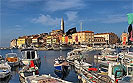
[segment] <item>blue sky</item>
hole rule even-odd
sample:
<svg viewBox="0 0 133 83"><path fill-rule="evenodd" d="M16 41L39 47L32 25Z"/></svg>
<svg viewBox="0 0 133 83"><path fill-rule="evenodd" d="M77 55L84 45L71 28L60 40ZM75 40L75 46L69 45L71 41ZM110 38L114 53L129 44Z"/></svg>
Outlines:
<svg viewBox="0 0 133 83"><path fill-rule="evenodd" d="M60 21L62 17L64 18L65 22L65 31L73 27L77 27L78 32L80 29L80 22L82 22L83 26L83 30L88 30L96 32L94 33L109 32L113 32L120 36L123 31L127 31L128 24L127 20L127 13L133 13L133 0L0 0L0 5L1 9L0 13L1 17L0 36L0 46L9 46L11 40L20 36L27 35L37 34L47 32L49 32L54 29L60 29Z"/></svg>

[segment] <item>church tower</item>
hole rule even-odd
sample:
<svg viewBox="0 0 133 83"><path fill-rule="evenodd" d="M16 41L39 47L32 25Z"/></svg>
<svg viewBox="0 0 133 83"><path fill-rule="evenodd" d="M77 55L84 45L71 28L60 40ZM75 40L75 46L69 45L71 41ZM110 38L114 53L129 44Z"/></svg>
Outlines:
<svg viewBox="0 0 133 83"><path fill-rule="evenodd" d="M64 21L62 16L61 23L61 29L63 32L64 34Z"/></svg>

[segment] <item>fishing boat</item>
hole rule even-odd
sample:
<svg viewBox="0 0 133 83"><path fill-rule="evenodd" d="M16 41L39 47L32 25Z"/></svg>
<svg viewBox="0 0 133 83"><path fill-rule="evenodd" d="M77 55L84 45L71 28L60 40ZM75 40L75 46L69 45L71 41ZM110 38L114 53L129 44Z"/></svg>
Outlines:
<svg viewBox="0 0 133 83"><path fill-rule="evenodd" d="M0 79L3 79L11 75L11 68L9 64L5 61L4 60L0 60Z"/></svg>
<svg viewBox="0 0 133 83"><path fill-rule="evenodd" d="M65 58L61 56L57 59L55 59L54 69L55 68L57 70L61 71L65 71L69 68L69 64L65 59Z"/></svg>
<svg viewBox="0 0 133 83"><path fill-rule="evenodd" d="M25 81L26 77L30 76L37 75L39 74L38 69L38 67L34 65L34 62L32 61L30 61L30 65L28 67L28 65L23 67L19 72L19 78L21 83L25 83Z"/></svg>
<svg viewBox="0 0 133 83"><path fill-rule="evenodd" d="M69 81L62 80L58 78L53 77L49 75L44 74L44 75L39 76L39 75L30 76L26 77L25 83L73 83L71 82L67 82Z"/></svg>
<svg viewBox="0 0 133 83"><path fill-rule="evenodd" d="M73 62L74 60L78 60L80 58L80 54L81 56L83 51L84 53L84 49L75 49L67 53L67 58L66 58L68 62Z"/></svg>
<svg viewBox="0 0 133 83"><path fill-rule="evenodd" d="M11 67L18 66L19 66L20 62L20 58L18 57L16 53L8 53L7 55L6 53L6 58L5 58L8 63Z"/></svg>
<svg viewBox="0 0 133 83"><path fill-rule="evenodd" d="M100 59L104 60L113 61L117 61L118 55L116 49L108 48L107 48L102 51L102 55L100 57L102 56L102 58Z"/></svg>
<svg viewBox="0 0 133 83"><path fill-rule="evenodd" d="M37 50L35 50L31 48L26 48L28 49L22 49L21 51L22 59L22 63L25 65L29 65L31 60L32 61L33 61L35 65L39 67L41 62L41 61L38 54L37 55Z"/></svg>
<svg viewBox="0 0 133 83"><path fill-rule="evenodd" d="M86 69L91 68L93 66L91 64L81 61L75 60L74 63L75 68L79 70L81 66L82 67Z"/></svg>

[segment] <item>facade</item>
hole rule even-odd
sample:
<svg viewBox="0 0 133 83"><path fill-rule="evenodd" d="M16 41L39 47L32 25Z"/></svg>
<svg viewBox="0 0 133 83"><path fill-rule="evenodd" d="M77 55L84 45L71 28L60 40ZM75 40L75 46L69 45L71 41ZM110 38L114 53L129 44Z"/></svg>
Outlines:
<svg viewBox="0 0 133 83"><path fill-rule="evenodd" d="M106 42L106 44L116 44L118 41L118 36L114 33L98 33L93 36L95 37L104 37Z"/></svg>
<svg viewBox="0 0 133 83"><path fill-rule="evenodd" d="M121 41L122 45L127 45L128 41L128 33L124 32L123 32L121 36Z"/></svg>
<svg viewBox="0 0 133 83"><path fill-rule="evenodd" d="M72 35L69 35L68 38L68 44L72 44L71 45L73 44L72 39Z"/></svg>
<svg viewBox="0 0 133 83"><path fill-rule="evenodd" d="M24 45L26 45L27 39L27 37L25 36L23 37L19 37L17 40L17 44L18 48L20 48Z"/></svg>
<svg viewBox="0 0 133 83"><path fill-rule="evenodd" d="M94 37L94 45L105 45L106 43L105 38L103 37Z"/></svg>
<svg viewBox="0 0 133 83"><path fill-rule="evenodd" d="M93 44L94 38L94 32L90 31L82 31L72 34L72 40L73 44Z"/></svg>
<svg viewBox="0 0 133 83"><path fill-rule="evenodd" d="M60 44L60 41L58 36L53 36L52 40L52 44Z"/></svg>
<svg viewBox="0 0 133 83"><path fill-rule="evenodd" d="M16 48L17 46L17 39L13 39L10 43L10 47L12 48Z"/></svg>
<svg viewBox="0 0 133 83"><path fill-rule="evenodd" d="M68 44L68 36L66 36L65 33L62 37L61 45L62 44Z"/></svg>
<svg viewBox="0 0 133 83"><path fill-rule="evenodd" d="M47 35L46 41L47 45L51 45L52 43L52 38L53 38L50 34L48 37Z"/></svg>
<svg viewBox="0 0 133 83"><path fill-rule="evenodd" d="M32 38L32 45L35 47L40 47L40 42L39 41L40 37L38 36L36 36Z"/></svg>
<svg viewBox="0 0 133 83"><path fill-rule="evenodd" d="M26 46L30 46L32 42L32 38L27 36L22 36L24 37L19 37L17 40L17 47L20 48L24 46L25 45Z"/></svg>

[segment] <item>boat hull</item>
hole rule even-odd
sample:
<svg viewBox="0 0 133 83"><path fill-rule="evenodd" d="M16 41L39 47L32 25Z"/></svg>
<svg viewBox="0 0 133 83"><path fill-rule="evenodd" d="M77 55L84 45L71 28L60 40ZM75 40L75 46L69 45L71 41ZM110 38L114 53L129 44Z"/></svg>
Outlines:
<svg viewBox="0 0 133 83"><path fill-rule="evenodd" d="M4 72L2 73L1 71L0 75L0 79L3 79L11 75L11 72L9 71Z"/></svg>
<svg viewBox="0 0 133 83"><path fill-rule="evenodd" d="M41 62L40 58L36 59L22 59L22 63L25 65L29 65L31 60L32 61L33 61L35 65L39 67Z"/></svg>
<svg viewBox="0 0 133 83"><path fill-rule="evenodd" d="M8 62L8 64L12 67L19 66L20 62Z"/></svg>
<svg viewBox="0 0 133 83"><path fill-rule="evenodd" d="M54 65L55 70L61 71L65 71L68 70L69 66L59 65Z"/></svg>

